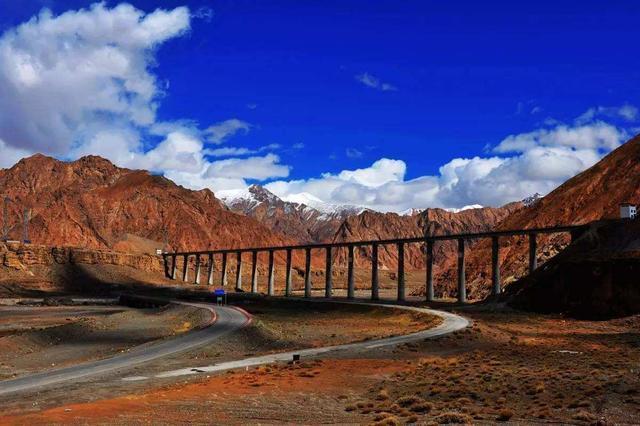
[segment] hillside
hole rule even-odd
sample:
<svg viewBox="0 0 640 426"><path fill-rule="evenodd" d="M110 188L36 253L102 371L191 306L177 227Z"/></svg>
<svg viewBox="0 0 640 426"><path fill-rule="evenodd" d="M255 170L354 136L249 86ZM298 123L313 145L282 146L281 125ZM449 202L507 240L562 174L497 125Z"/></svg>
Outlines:
<svg viewBox="0 0 640 426"><path fill-rule="evenodd" d="M487 231L493 229L498 223L509 215L523 208L523 204L518 202L508 204L499 208L475 208L454 212L441 209L427 209L412 215L399 215L395 213L382 213L367 211L355 216L347 218L339 228L334 239L336 242L398 238L428 235L437 235ZM410 244L405 249L405 268L410 269L423 269L425 265L424 244ZM397 267L397 250L395 246L381 246L379 253L379 264L382 269L393 269ZM455 243L444 243L436 245L434 254L436 263L440 263L455 253ZM371 258L371 247L362 247L356 253L355 264L367 268ZM344 262L344 249L339 254L339 261Z"/></svg>
<svg viewBox="0 0 640 426"><path fill-rule="evenodd" d="M619 216L619 204L626 202L640 204L640 136L636 136L603 158L600 162L569 180L528 208L515 211L498 224L497 230L524 229L559 225L582 224L601 219L615 218ZM490 287L490 275L491 243L487 240L483 240L472 246L467 256L467 273L468 295L472 298L482 298L488 294ZM528 244L524 238L504 238L501 243L501 273L504 285L526 274L528 262ZM548 236L540 236L538 242L538 250L539 264L552 257L568 244L569 236L562 234ZM453 293L456 284L455 259L451 258L436 277L440 284L440 292Z"/></svg>
<svg viewBox="0 0 640 426"><path fill-rule="evenodd" d="M532 274L507 287L501 298L514 307L525 310L547 313L564 313L582 318L599 319L632 315L640 312L640 289L637 284L637 279L640 268L640 220L613 220L595 222L582 237L573 242L562 252Z"/></svg>
<svg viewBox="0 0 640 426"><path fill-rule="evenodd" d="M193 191L177 185L168 179L144 171L119 168L103 158L92 156L84 157L72 162L63 162L40 154L22 160L11 168L0 170L0 193L13 199L9 206L10 239L20 239L22 234L22 212L25 207L31 208L30 238L34 243L50 246L69 246L98 249L114 248L153 247L167 240L169 249L174 250L285 244L288 240L253 219L230 212L209 190Z"/></svg>

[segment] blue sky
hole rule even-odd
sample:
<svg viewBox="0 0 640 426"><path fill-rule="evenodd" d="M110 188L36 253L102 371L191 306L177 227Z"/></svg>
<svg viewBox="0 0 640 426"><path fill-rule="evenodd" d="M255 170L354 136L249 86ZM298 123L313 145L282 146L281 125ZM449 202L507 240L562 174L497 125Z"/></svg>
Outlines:
<svg viewBox="0 0 640 426"><path fill-rule="evenodd" d="M0 166L9 166L20 157L39 150L67 160L88 153L104 155L122 166L148 168L195 189L207 186L219 194L260 182L284 198L309 197L326 202L366 205L381 210L401 211L410 207L461 207L468 204L497 205L536 192L545 193L584 168L637 132L640 62L638 51L640 4L636 1L541 1L537 2L417 1L131 1L126 10L116 1L97 6L81 1L0 0L1 63L6 62L0 81L0 149L6 152ZM80 60L107 47L124 55L129 68L98 75L71 75L83 66ZM160 12L166 20L132 48L114 32L137 34L147 18ZM123 27L99 27L120 9ZM28 68L8 69L18 57ZM84 19L97 19L90 27L76 26ZM52 13L26 23L47 7ZM84 101L99 91L100 102ZM52 60L45 51L56 51L59 57ZM61 66L69 72L46 72ZM22 23L31 30L17 30ZM48 25L56 28L45 35Z"/></svg>

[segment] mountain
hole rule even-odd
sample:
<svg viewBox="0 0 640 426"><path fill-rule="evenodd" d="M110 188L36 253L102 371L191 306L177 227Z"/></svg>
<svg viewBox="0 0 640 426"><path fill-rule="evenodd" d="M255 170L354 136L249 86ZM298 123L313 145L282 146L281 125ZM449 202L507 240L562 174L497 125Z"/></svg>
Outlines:
<svg viewBox="0 0 640 426"><path fill-rule="evenodd" d="M492 229L503 219L522 208L522 204L517 202L497 208L486 207L476 208L470 208L454 212L438 208L422 210L411 215L401 215L394 213L382 213L369 211L347 218L339 228L334 239L335 242L343 242L365 240L388 239L429 235L437 235L487 231ZM412 244L405 247L405 268L410 269L423 269L425 265L424 244ZM397 249L393 246L381 246L379 250L379 266L383 269L393 269L397 267ZM436 263L440 263L455 253L456 246L454 241L436 244L434 255ZM368 267L371 257L371 247L362 247L357 250L355 262L357 266ZM340 252L339 260L343 262L344 253Z"/></svg>
<svg viewBox="0 0 640 426"><path fill-rule="evenodd" d="M167 240L169 249L190 250L211 248L285 244L292 242L253 219L230 212L209 190L193 191L180 186L165 178L145 171L120 168L98 156L87 156L72 162L64 162L39 154L21 160L10 169L0 169L0 194L10 197L9 209L10 239L20 239L22 234L22 213L24 208L31 208L29 227L30 239L37 244L91 248L121 248L135 251L136 247L160 246Z"/></svg>
<svg viewBox="0 0 640 426"><path fill-rule="evenodd" d="M304 193L293 195L284 200L259 185L252 185L246 190L238 190L222 191L217 194L223 202L233 211L251 217L274 231L304 243L312 243L330 241L334 236L344 219L359 213L364 209L359 207L327 204L310 194Z"/></svg>
<svg viewBox="0 0 640 426"><path fill-rule="evenodd" d="M498 224L497 230L526 229L562 225L583 224L602 219L611 219L619 217L619 204L628 202L640 205L640 136L636 136L606 156L592 167L570 179L553 191L526 208L515 211ZM489 293L490 285L491 241L483 240L471 247L467 256L466 273L469 298L482 298ZM507 284L526 274L528 266L528 242L523 238L503 238L501 244L500 259L503 284ZM538 236L538 252L539 264L554 256L568 244L570 238L565 234ZM456 284L455 261L452 257L437 278L441 285L441 292L452 293Z"/></svg>

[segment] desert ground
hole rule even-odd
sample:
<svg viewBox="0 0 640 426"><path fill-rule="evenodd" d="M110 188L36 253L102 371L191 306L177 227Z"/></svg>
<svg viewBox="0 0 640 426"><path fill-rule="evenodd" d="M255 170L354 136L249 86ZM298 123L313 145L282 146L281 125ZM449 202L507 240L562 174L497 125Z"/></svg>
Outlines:
<svg viewBox="0 0 640 426"><path fill-rule="evenodd" d="M471 327L449 336L400 346L353 353L347 352L219 374L199 374L185 378L127 382L118 377L98 377L21 397L4 398L1 424L99 423L137 424L156 423L261 423L442 424L453 423L486 424L501 421L515 423L636 424L640 421L640 355L639 316L596 322L520 312L497 306L475 305L454 309L472 321ZM435 318L381 308L299 303L253 299L238 304L255 315L254 325L216 345L154 362L125 372L129 376L182 367L186 361L202 365L238 357L394 335L433 326ZM157 310L134 314L129 310L109 314L89 312L88 318L117 318L122 315L167 316ZM176 326L180 323L168 317L163 324Z"/></svg>

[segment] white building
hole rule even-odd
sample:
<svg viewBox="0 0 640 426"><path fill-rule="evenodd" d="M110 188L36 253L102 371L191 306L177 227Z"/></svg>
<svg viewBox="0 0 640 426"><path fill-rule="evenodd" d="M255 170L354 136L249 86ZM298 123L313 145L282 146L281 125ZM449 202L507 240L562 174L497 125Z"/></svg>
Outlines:
<svg viewBox="0 0 640 426"><path fill-rule="evenodd" d="M634 219L636 216L636 206L632 204L626 203L624 203L620 205L620 217L624 219Z"/></svg>

